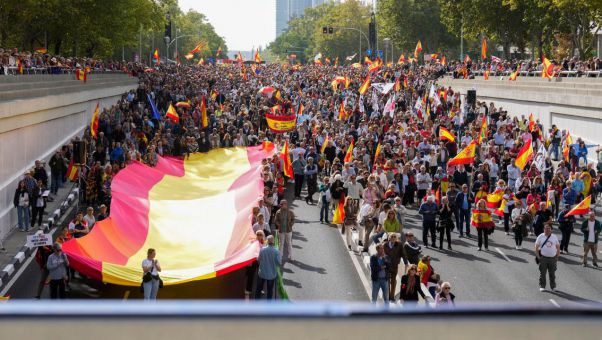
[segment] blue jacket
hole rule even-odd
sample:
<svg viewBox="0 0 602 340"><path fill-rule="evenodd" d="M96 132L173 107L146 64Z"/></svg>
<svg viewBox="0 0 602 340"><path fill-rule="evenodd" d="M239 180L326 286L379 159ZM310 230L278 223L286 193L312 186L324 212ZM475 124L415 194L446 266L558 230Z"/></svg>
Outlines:
<svg viewBox="0 0 602 340"><path fill-rule="evenodd" d="M465 194L461 191L457 194L457 195L455 199L456 208L461 209L463 204ZM472 208L472 203L474 200L474 196L471 192L467 192L468 209L466 210L471 210Z"/></svg>
<svg viewBox="0 0 602 340"><path fill-rule="evenodd" d="M281 261L279 250L274 246L264 246L260 251L259 255L257 259L259 263L259 269L258 276L262 278L267 280L271 280L276 279L277 275L277 269L280 265Z"/></svg>
<svg viewBox="0 0 602 340"><path fill-rule="evenodd" d="M378 256L378 254L371 255L370 260L371 280L374 281L378 281L378 274L380 270L378 262ZM386 278L390 277L389 276L390 269L391 265L390 261L389 256L385 255L384 257L385 271Z"/></svg>
<svg viewBox="0 0 602 340"><path fill-rule="evenodd" d="M429 221L434 221L436 220L436 216L438 211L436 203L431 203L427 202L422 203L419 209L418 213L422 215L423 216L423 220L424 222Z"/></svg>
<svg viewBox="0 0 602 340"><path fill-rule="evenodd" d="M569 190L569 188L565 188L564 190L563 188L562 198L563 196L563 204L567 204L571 205L575 204L577 197L577 192L576 192L573 190Z"/></svg>

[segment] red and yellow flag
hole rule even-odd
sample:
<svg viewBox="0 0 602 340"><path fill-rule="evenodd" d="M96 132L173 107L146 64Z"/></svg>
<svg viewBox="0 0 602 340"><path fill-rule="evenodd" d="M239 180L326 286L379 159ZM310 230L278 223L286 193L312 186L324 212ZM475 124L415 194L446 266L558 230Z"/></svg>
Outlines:
<svg viewBox="0 0 602 340"><path fill-rule="evenodd" d="M365 79L362 85L360 86L359 91L360 95L362 95L367 91L370 86L371 79L369 74Z"/></svg>
<svg viewBox="0 0 602 340"><path fill-rule="evenodd" d="M535 122L532 112L529 117L529 125L528 123L529 132L533 132L535 128Z"/></svg>
<svg viewBox="0 0 602 340"><path fill-rule="evenodd" d="M419 53L422 51L422 45L420 39L417 43L416 48L415 46L414 57L417 58L418 58Z"/></svg>
<svg viewBox="0 0 602 340"><path fill-rule="evenodd" d="M453 158L449 160L448 164L449 166L465 164L470 164L474 162L474 158L476 153L476 147L477 143L474 139L469 145L462 150Z"/></svg>
<svg viewBox="0 0 602 340"><path fill-rule="evenodd" d="M484 60L487 58L487 39L484 37L482 41L481 52L481 59Z"/></svg>
<svg viewBox="0 0 602 340"><path fill-rule="evenodd" d="M483 74L484 80L489 80L490 71L485 71Z"/></svg>
<svg viewBox="0 0 602 340"><path fill-rule="evenodd" d="M295 129L297 120L297 115L294 114L286 116L276 115L266 113L265 115L268 126L273 132L278 133L283 133L291 131Z"/></svg>
<svg viewBox="0 0 602 340"><path fill-rule="evenodd" d="M102 282L125 286L139 287L143 272L140 264L147 256L147 248L155 248L163 268L161 277L165 285L173 285L214 278L245 267L256 260L261 246L257 241L248 220L258 196L263 192L262 167L261 160L272 157L274 150L272 142L257 146L214 149L206 153L194 153L186 158L158 158L156 166L151 167L136 162L121 170L111 183L112 200L109 218L95 224L93 231L84 237L68 241L63 244L63 250L69 258L70 266L87 277ZM224 164L228 164L228 171L223 171ZM206 238L207 233L211 233L212 237Z"/></svg>
<svg viewBox="0 0 602 340"><path fill-rule="evenodd" d="M554 77L554 64L549 61L551 60L547 59L544 55L542 63L543 64L542 71L542 78L548 78L550 79Z"/></svg>
<svg viewBox="0 0 602 340"><path fill-rule="evenodd" d="M345 216L344 205L345 201L345 197L344 193L343 193L340 198L337 206L333 215L332 224L343 224L344 222Z"/></svg>
<svg viewBox="0 0 602 340"><path fill-rule="evenodd" d="M258 50L257 49L254 57L254 61L257 63L261 63L261 57Z"/></svg>
<svg viewBox="0 0 602 340"><path fill-rule="evenodd" d="M219 46L216 53L216 58L219 58L220 54L221 56L222 50L221 46Z"/></svg>
<svg viewBox="0 0 602 340"><path fill-rule="evenodd" d="M497 189L492 193L488 194L486 198L488 208L498 208L502 200L502 198L504 194L504 190L502 189Z"/></svg>
<svg viewBox="0 0 602 340"><path fill-rule="evenodd" d="M298 117L300 115L303 115L304 110L304 106L302 102L300 102L298 106L297 113Z"/></svg>
<svg viewBox="0 0 602 340"><path fill-rule="evenodd" d="M76 80L79 80L85 82L87 81L87 74L86 70L78 69L77 68L75 72Z"/></svg>
<svg viewBox="0 0 602 340"><path fill-rule="evenodd" d="M206 103L205 98L206 97L202 96L201 101L200 111L201 115L201 129L203 129L207 128L209 124L208 119Z"/></svg>
<svg viewBox="0 0 602 340"><path fill-rule="evenodd" d="M324 154L325 150L328 145L328 144L330 141L330 140L329 136L325 136L327 137L324 140L324 141L321 146L320 153L323 154Z"/></svg>
<svg viewBox="0 0 602 340"><path fill-rule="evenodd" d="M18 72L19 74L23 74L23 64L21 59L19 58L18 57L16 61Z"/></svg>
<svg viewBox="0 0 602 340"><path fill-rule="evenodd" d="M499 217L503 217L504 215L504 211L507 205L508 201L509 200L503 199L502 200L500 206L492 213Z"/></svg>
<svg viewBox="0 0 602 340"><path fill-rule="evenodd" d="M515 165L522 171L523 171L528 162L532 159L533 155L533 152L531 140L528 140L523 146L519 152L515 160Z"/></svg>
<svg viewBox="0 0 602 340"><path fill-rule="evenodd" d="M479 229L483 228L487 229L496 227L495 226L495 222L494 224L491 214L487 209L483 210L474 209L472 215L472 220L471 225L476 228Z"/></svg>
<svg viewBox="0 0 602 340"><path fill-rule="evenodd" d="M243 61L243 58L241 52L239 51L236 57L236 61L240 63L244 62Z"/></svg>
<svg viewBox="0 0 602 340"><path fill-rule="evenodd" d="M348 149L344 158L344 163L347 163L352 161L353 159L353 151L354 147L354 143L353 139L350 145L349 145Z"/></svg>
<svg viewBox="0 0 602 340"><path fill-rule="evenodd" d="M401 82L400 77L397 77L396 82L395 80L394 91L397 92L401 91L402 87L401 86Z"/></svg>
<svg viewBox="0 0 602 340"><path fill-rule="evenodd" d="M446 58L447 57L443 56L442 55L441 62L440 61L441 65L445 66L446 64Z"/></svg>
<svg viewBox="0 0 602 340"><path fill-rule="evenodd" d="M293 178L293 175L292 162L290 158L289 147L288 140L285 140L285 143L281 152L279 156L279 157L283 159L284 166L283 167L284 175L289 178Z"/></svg>
<svg viewBox="0 0 602 340"><path fill-rule="evenodd" d="M99 123L99 118L100 112L99 103L97 103L96 107L93 113L90 126L90 131L92 138L96 139L97 138Z"/></svg>
<svg viewBox="0 0 602 340"><path fill-rule="evenodd" d="M347 111L346 113L344 102L341 102L340 106L339 107L339 120L346 120L347 118Z"/></svg>
<svg viewBox="0 0 602 340"><path fill-rule="evenodd" d="M567 130L567 135L565 139L565 144L563 148L563 155L566 161L568 162L569 160L569 155L570 145L574 143L573 142L572 137L571 137L569 132Z"/></svg>
<svg viewBox="0 0 602 340"><path fill-rule="evenodd" d="M154 58L157 65L161 64L160 63L160 59L159 50L157 49L155 49L155 52L153 54L153 58Z"/></svg>
<svg viewBox="0 0 602 340"><path fill-rule="evenodd" d="M171 119L174 123L178 124L179 122L179 116L172 104L170 103L169 107L166 113L166 117Z"/></svg>
<svg viewBox="0 0 602 340"><path fill-rule="evenodd" d="M587 171L583 171L581 174L581 178L583 182L584 186L584 188L581 192L581 193L584 197L590 194L590 191L592 183L592 178L589 172Z"/></svg>
<svg viewBox="0 0 602 340"><path fill-rule="evenodd" d="M44 54L47 53L47 49L42 47L43 48L37 48L34 50L35 52Z"/></svg>
<svg viewBox="0 0 602 340"><path fill-rule="evenodd" d="M509 81L516 81L517 78L519 74L520 70L520 65L515 72L511 73L510 78L509 76Z"/></svg>
<svg viewBox="0 0 602 340"><path fill-rule="evenodd" d="M406 63L406 59L404 54L401 54L399 58L397 63L400 64L404 64Z"/></svg>
<svg viewBox="0 0 602 340"><path fill-rule="evenodd" d="M444 127L441 126L439 129L439 138L441 139L445 139L450 141L453 142L455 141L455 136L448 130Z"/></svg>
<svg viewBox="0 0 602 340"><path fill-rule="evenodd" d="M481 125L481 127L478 142L481 145L486 138L487 132L487 119L485 116Z"/></svg>
<svg viewBox="0 0 602 340"><path fill-rule="evenodd" d="M372 60L367 56L365 56L364 63L366 65L370 65L372 64Z"/></svg>
<svg viewBox="0 0 602 340"><path fill-rule="evenodd" d="M71 158L67 171L67 178L72 182L73 182L77 181L78 175L78 169L74 164L73 158Z"/></svg>
<svg viewBox="0 0 602 340"><path fill-rule="evenodd" d="M591 196L587 196L585 199L578 204L570 211L566 214L565 213L565 217L576 215L583 215L589 213L590 209L591 200Z"/></svg>
<svg viewBox="0 0 602 340"><path fill-rule="evenodd" d="M376 162L381 152L382 146L380 142L379 142L375 151L375 154L373 164L376 164Z"/></svg>
<svg viewBox="0 0 602 340"><path fill-rule="evenodd" d="M204 43L200 42L200 43L196 45L194 49L189 53L192 54L200 52L204 45ZM158 55L158 52L157 53Z"/></svg>
<svg viewBox="0 0 602 340"><path fill-rule="evenodd" d="M472 61L469 55L467 54L466 54L464 59L464 63L468 63L472 62Z"/></svg>

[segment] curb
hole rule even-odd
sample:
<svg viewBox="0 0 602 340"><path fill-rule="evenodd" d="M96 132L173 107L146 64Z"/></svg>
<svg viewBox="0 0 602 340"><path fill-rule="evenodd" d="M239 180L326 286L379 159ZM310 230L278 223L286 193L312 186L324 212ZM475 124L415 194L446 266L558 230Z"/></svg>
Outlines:
<svg viewBox="0 0 602 340"><path fill-rule="evenodd" d="M35 253L36 249L25 244L19 250L8 265L5 266L0 272L0 291L5 287L29 258ZM42 229L38 230L35 234L48 233L54 234L56 225L61 217L64 215L68 208L72 205L79 193L79 188L74 188L65 200L60 204L60 208L58 208L48 217L47 222L42 225Z"/></svg>

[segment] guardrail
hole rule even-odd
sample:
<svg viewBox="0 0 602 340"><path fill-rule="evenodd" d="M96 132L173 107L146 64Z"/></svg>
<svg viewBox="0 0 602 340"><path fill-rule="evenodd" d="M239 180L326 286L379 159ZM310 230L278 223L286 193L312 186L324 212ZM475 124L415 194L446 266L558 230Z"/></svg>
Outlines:
<svg viewBox="0 0 602 340"><path fill-rule="evenodd" d="M75 69L59 67L32 67L28 68L23 68L23 75L49 74L59 75L62 74L73 74L77 70ZM123 70L117 70L95 69L91 69L90 74L100 73L103 74L111 74L124 73ZM5 73L0 73L0 75L9 75L16 76L21 75L17 67L4 67Z"/></svg>
<svg viewBox="0 0 602 340"><path fill-rule="evenodd" d="M586 71L582 72L578 71L562 71L557 73L556 77L563 77L580 78L602 78L602 70L598 70L596 71ZM518 76L527 77L541 77L542 71L520 71ZM515 71L491 71L489 75L492 76L509 76ZM472 72L470 73L476 76L482 76L486 70L477 70ZM453 77L453 71L450 71L445 74Z"/></svg>

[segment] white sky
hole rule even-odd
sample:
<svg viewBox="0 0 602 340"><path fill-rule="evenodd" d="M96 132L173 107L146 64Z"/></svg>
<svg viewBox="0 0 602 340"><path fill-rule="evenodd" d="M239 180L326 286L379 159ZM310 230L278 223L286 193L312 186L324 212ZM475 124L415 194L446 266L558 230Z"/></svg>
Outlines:
<svg viewBox="0 0 602 340"><path fill-rule="evenodd" d="M182 11L187 11L193 9L205 15L214 27L218 35L222 36L226 41L229 51L249 51L253 47L260 45L265 48L267 44L275 39L275 0L179 0L179 5Z"/></svg>

